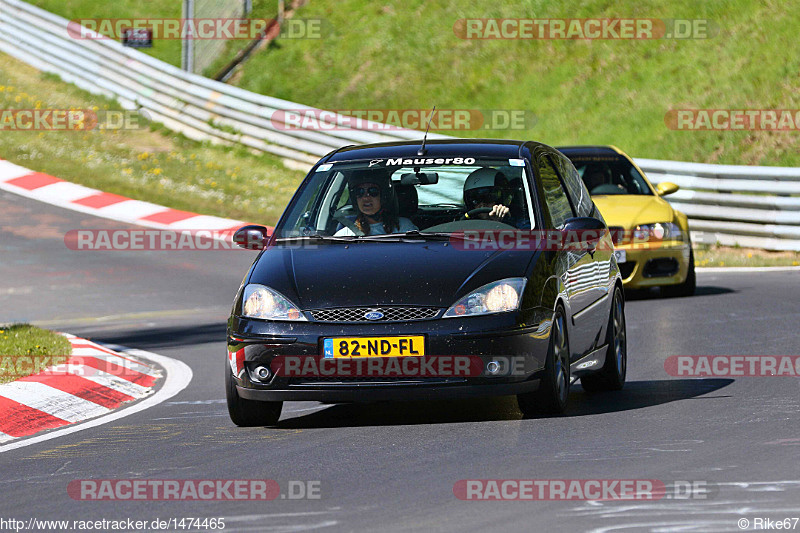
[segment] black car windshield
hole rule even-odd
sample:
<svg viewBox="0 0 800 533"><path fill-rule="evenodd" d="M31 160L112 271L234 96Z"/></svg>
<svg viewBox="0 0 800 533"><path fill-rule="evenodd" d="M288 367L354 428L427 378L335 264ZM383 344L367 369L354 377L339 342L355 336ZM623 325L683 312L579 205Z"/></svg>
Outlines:
<svg viewBox="0 0 800 533"><path fill-rule="evenodd" d="M529 187L523 159L484 159L469 157L447 158L407 158L346 161L320 165L311 175L291 204L285 219L276 229L278 238L300 238L307 236L363 237L386 234L425 233L449 233L474 229L533 229Z"/></svg>
<svg viewBox="0 0 800 533"><path fill-rule="evenodd" d="M578 171L584 183L592 196L603 195L620 195L624 194L643 195L653 195L652 191L638 170L624 156L616 154L604 154L602 155L570 155L569 158Z"/></svg>

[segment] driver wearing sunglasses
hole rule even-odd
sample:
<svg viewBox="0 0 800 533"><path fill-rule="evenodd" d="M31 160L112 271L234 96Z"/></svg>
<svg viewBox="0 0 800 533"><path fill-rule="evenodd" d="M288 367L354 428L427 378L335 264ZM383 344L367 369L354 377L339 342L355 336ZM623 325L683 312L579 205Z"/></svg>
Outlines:
<svg viewBox="0 0 800 533"><path fill-rule="evenodd" d="M398 207L391 181L391 174L387 174L377 170L355 170L349 180L350 198L353 200L358 213L353 226L365 235L378 235L398 232L402 233L418 229L408 218L398 216ZM351 236L356 234L351 227L344 227L335 233L335 236Z"/></svg>

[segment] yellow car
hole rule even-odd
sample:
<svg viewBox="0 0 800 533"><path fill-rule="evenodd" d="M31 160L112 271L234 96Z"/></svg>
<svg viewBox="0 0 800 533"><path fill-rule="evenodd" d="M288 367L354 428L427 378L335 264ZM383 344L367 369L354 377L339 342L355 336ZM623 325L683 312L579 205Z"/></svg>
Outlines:
<svg viewBox="0 0 800 533"><path fill-rule="evenodd" d="M686 215L676 210L662 197L676 192L679 186L664 181L653 187L642 171L629 156L614 146L573 146L557 148L571 160L612 232L615 245L615 251L625 287L631 289L640 289L658 286L667 296L686 296L694 294L696 284L694 260Z"/></svg>

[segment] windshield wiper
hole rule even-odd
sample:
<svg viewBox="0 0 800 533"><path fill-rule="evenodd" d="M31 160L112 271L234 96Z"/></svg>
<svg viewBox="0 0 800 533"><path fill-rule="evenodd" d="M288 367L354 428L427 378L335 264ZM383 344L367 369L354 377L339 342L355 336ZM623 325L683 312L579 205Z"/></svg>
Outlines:
<svg viewBox="0 0 800 533"><path fill-rule="evenodd" d="M334 236L319 234L311 234L309 235L303 235L279 238L274 242L282 242L302 240L310 240L322 242L353 242L358 238L354 236Z"/></svg>
<svg viewBox="0 0 800 533"><path fill-rule="evenodd" d="M300 235L296 236L286 237L276 239L275 243L280 243L292 241L302 241L300 240L323 242L343 242L374 241L397 242L408 239L423 240L448 241L452 239L464 240L464 235L459 233L437 232L421 232L418 230L413 230L403 233L398 233L358 236L349 235L345 236L333 236L321 234Z"/></svg>
<svg viewBox="0 0 800 533"><path fill-rule="evenodd" d="M418 230L411 230L404 233L397 233L363 236L365 237L359 237L359 240L389 240L394 239L398 240L405 239L431 240L446 241L454 238L463 240L463 234L443 232L421 232Z"/></svg>

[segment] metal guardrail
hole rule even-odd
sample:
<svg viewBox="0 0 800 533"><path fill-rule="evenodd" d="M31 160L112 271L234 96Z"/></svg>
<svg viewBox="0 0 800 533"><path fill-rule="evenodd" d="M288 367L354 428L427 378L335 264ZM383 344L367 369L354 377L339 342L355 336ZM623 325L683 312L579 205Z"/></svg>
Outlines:
<svg viewBox="0 0 800 533"><path fill-rule="evenodd" d="M51 72L90 92L114 98L126 109L144 109L157 121L194 139L230 144L236 143L281 157L288 166L306 169L329 151L345 145L421 138L421 131L392 128L386 131L381 124L367 123L364 129L347 128L348 118L337 114L327 123L336 129L316 130L287 128L282 121L285 110L308 110L312 107L254 93L187 72L109 39L74 39L67 32L68 20L18 0L0 0L0 50L44 71ZM800 250L800 168L717 165L643 159L635 159L653 182L672 181L682 188L667 200L687 214L696 241L779 250ZM448 138L442 135L431 134L428 138Z"/></svg>
<svg viewBox="0 0 800 533"><path fill-rule="evenodd" d="M421 138L421 133L413 130L394 130L390 132L378 132L380 124L368 124L366 129L360 130L341 127L326 132L294 129L283 126L281 111L315 109L308 106L254 93L187 72L109 39L75 39L67 33L68 20L18 0L0 0L0 50L40 69L54 73L88 91L114 98L126 109L144 109L156 120L195 139L226 143L237 143L282 157L290 164L299 164L307 168L328 152L343 145ZM334 119L338 125L346 125L348 118L337 115Z"/></svg>
<svg viewBox="0 0 800 533"><path fill-rule="evenodd" d="M645 159L635 159L653 183L668 181L679 185L682 189L667 198L673 206L687 214L695 242L716 243L774 250L800 251L800 168L788 167L768 167L721 165Z"/></svg>

